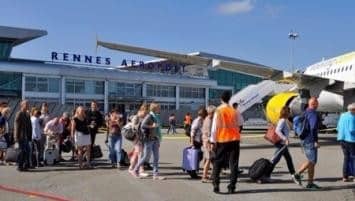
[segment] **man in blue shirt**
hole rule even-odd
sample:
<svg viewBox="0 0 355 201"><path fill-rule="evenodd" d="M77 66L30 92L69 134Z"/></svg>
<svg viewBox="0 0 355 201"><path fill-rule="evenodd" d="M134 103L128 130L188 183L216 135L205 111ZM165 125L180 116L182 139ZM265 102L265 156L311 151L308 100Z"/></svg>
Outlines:
<svg viewBox="0 0 355 201"><path fill-rule="evenodd" d="M306 187L308 189L317 189L321 188L317 185L313 183L314 179L315 166L317 162L317 158L319 145L318 142L318 129L320 120L318 112L316 110L318 107L318 101L316 97L313 97L309 99L308 103L308 107L305 112L305 118L306 116L308 123L309 121L309 126L308 133L304 140L301 141L301 142L307 161L303 163L298 171L298 173L294 174L300 176L304 171L308 170L308 183Z"/></svg>
<svg viewBox="0 0 355 201"><path fill-rule="evenodd" d="M348 112L343 113L340 117L337 127L338 134L337 139L341 142L341 146L343 151L344 156L343 167L343 181L345 182L349 182L351 181L349 177L351 176L355 177L355 121L355 103L353 103L348 106Z"/></svg>

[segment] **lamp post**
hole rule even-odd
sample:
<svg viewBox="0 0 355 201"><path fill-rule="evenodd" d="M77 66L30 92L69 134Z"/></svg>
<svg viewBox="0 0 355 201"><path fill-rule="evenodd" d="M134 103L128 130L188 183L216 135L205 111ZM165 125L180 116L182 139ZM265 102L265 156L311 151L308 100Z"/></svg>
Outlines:
<svg viewBox="0 0 355 201"><path fill-rule="evenodd" d="M288 35L288 37L291 41L290 59L290 64L291 72L293 72L294 71L293 66L293 59L294 49L293 51L294 47L294 44L293 44L297 37L298 39L299 35L297 32L294 32L291 30Z"/></svg>

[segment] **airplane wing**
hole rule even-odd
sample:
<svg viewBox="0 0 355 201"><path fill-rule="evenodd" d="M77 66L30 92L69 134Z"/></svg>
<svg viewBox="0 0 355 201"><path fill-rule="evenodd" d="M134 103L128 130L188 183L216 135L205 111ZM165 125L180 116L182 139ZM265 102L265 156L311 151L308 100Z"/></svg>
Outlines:
<svg viewBox="0 0 355 201"><path fill-rule="evenodd" d="M342 81L331 79L315 76L302 73L290 73L288 74L284 74L284 77L282 81L289 82L297 84L298 89L299 88L307 88L311 90L311 91L315 91L315 95L323 89L337 94L342 94L343 92L344 86L344 82Z"/></svg>
<svg viewBox="0 0 355 201"><path fill-rule="evenodd" d="M271 68L261 65L254 64L241 62L234 62L222 60L203 57L195 55L183 54L164 51L151 49L140 47L122 44L106 42L97 40L97 46L101 46L109 49L121 51L149 56L160 58L162 58L173 61L178 62L189 64L199 65L203 65L214 68L214 67L222 69L238 71L244 74L247 74L263 78L277 80L282 78L283 71Z"/></svg>
<svg viewBox="0 0 355 201"><path fill-rule="evenodd" d="M182 63L194 65L203 65L207 67L237 71L238 72L276 81L286 82L291 83L297 84L297 88L310 88L314 95L318 95L320 92L319 90L325 89L338 94L342 93L343 86L343 82L320 77L306 74L302 73L291 73L272 68L265 66L247 62L227 61L227 60L204 57L192 54L184 54L165 51L152 49L129 45L116 43L106 42L97 40L97 47L99 46L114 50L155 57L169 60Z"/></svg>

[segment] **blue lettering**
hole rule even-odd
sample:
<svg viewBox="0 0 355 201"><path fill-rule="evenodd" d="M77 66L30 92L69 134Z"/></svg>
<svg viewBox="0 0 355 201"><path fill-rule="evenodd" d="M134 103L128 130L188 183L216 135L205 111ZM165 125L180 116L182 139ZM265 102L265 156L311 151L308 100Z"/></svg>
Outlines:
<svg viewBox="0 0 355 201"><path fill-rule="evenodd" d="M131 60L131 67L135 66L136 61L135 60Z"/></svg>
<svg viewBox="0 0 355 201"><path fill-rule="evenodd" d="M63 61L69 61L68 56L69 58L69 54L67 53L63 53Z"/></svg>
<svg viewBox="0 0 355 201"><path fill-rule="evenodd" d="M58 60L57 56L58 56L57 52L52 52L51 57L52 60Z"/></svg>
<svg viewBox="0 0 355 201"><path fill-rule="evenodd" d="M111 63L111 62L110 58L105 58L105 63L106 65L110 65Z"/></svg>
<svg viewBox="0 0 355 201"><path fill-rule="evenodd" d="M126 59L123 59L121 65L122 66L126 66L127 68L127 63Z"/></svg>
<svg viewBox="0 0 355 201"><path fill-rule="evenodd" d="M144 61L140 61L139 63L139 67L144 68Z"/></svg>
<svg viewBox="0 0 355 201"><path fill-rule="evenodd" d="M73 54L73 61L76 62L80 62L81 60L81 55L75 54Z"/></svg>
<svg viewBox="0 0 355 201"><path fill-rule="evenodd" d="M89 56L85 55L85 63L92 63L92 56Z"/></svg>
<svg viewBox="0 0 355 201"><path fill-rule="evenodd" d="M101 64L101 58L102 57L98 56L96 58L96 64Z"/></svg>

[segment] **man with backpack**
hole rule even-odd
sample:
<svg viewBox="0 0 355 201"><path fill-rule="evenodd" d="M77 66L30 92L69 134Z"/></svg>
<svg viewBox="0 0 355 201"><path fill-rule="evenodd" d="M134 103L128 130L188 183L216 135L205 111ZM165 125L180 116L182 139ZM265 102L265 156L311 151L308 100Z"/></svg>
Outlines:
<svg viewBox="0 0 355 201"><path fill-rule="evenodd" d="M308 170L308 183L306 186L307 189L315 190L320 188L319 186L313 183L314 179L315 166L317 162L319 144L318 143L318 129L320 120L318 112L316 111L318 107L318 101L316 97L311 97L308 102L308 107L304 113L304 119L302 124L303 128L298 134L301 140L301 144L303 148L307 161L302 164L298 171L295 175L299 178L301 178L300 176L304 171ZM302 180L299 180L300 185Z"/></svg>

